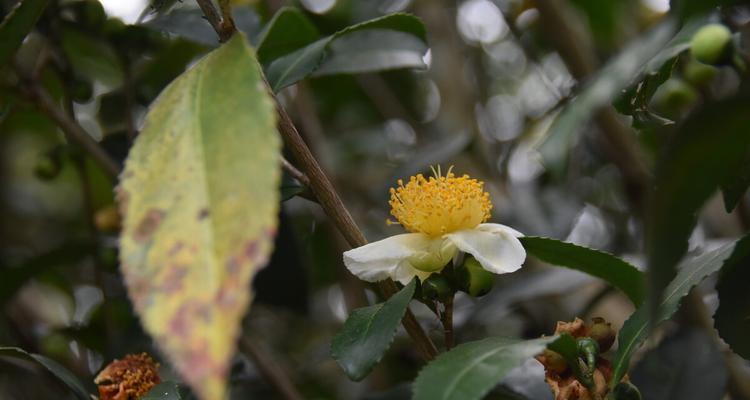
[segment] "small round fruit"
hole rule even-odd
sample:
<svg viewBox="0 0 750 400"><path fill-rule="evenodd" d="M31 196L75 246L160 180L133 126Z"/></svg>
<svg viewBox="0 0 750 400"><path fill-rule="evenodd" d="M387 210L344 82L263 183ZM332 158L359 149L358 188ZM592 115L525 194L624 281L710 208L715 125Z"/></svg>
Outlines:
<svg viewBox="0 0 750 400"><path fill-rule="evenodd" d="M678 115L691 106L698 100L698 93L693 87L681 79L677 78L670 78L657 90L653 98L653 103L656 110L665 114L669 117L673 117Z"/></svg>
<svg viewBox="0 0 750 400"><path fill-rule="evenodd" d="M492 289L494 282L494 278L493 274L483 268L477 260L470 256L466 256L463 265L457 269L456 274L459 289L475 297L480 297L486 294Z"/></svg>
<svg viewBox="0 0 750 400"><path fill-rule="evenodd" d="M717 68L697 61L692 59L684 66L683 75L686 81L693 85L700 87L708 85L714 78L718 72Z"/></svg>
<svg viewBox="0 0 750 400"><path fill-rule="evenodd" d="M730 59L732 51L732 33L727 27L721 24L708 24L696 32L691 39L690 46L691 52L696 59L701 62L714 65L724 63Z"/></svg>
<svg viewBox="0 0 750 400"><path fill-rule="evenodd" d="M612 395L615 400L641 400L642 396L636 386L629 382L622 382L617 384L613 390Z"/></svg>
<svg viewBox="0 0 750 400"><path fill-rule="evenodd" d="M452 290L446 278L439 274L432 274L421 283L421 291L422 297L426 300L443 300L447 298L452 294Z"/></svg>

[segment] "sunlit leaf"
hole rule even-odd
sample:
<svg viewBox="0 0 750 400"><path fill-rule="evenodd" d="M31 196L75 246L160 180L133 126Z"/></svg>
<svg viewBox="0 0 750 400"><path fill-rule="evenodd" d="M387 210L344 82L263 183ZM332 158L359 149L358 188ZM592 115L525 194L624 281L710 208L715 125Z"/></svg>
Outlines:
<svg viewBox="0 0 750 400"><path fill-rule="evenodd" d="M549 238L535 237L524 237L520 239L527 252L545 262L578 270L587 274L601 278L613 286L623 291L637 307L645 299L645 282L643 274L630 264L615 256L604 252Z"/></svg>
<svg viewBox="0 0 750 400"><path fill-rule="evenodd" d="M441 355L425 367L419 374L414 384L414 393L413 400L443 400L456 399L469 400L480 399L499 383L508 372L522 364L526 360L540 353L550 343L558 338L555 336L525 341L500 337L495 337L473 342L464 343Z"/></svg>
<svg viewBox="0 0 750 400"><path fill-rule="evenodd" d="M69 388L77 400L90 400L90 394L83 384L73 373L63 366L55 361L39 354L31 353L16 347L0 347L0 356L14 357L34 362L43 367L62 383Z"/></svg>
<svg viewBox="0 0 750 400"><path fill-rule="evenodd" d="M272 246L278 212L280 173L280 143L275 128L275 110L261 79L259 66L243 35L238 35L207 56L168 86L151 107L143 129L129 155L118 191L118 199L124 220L120 241L122 270L130 296L146 330L156 341L187 383L204 399L223 398L229 361L234 352L241 320L251 299L249 280L266 262Z"/></svg>
<svg viewBox="0 0 750 400"><path fill-rule="evenodd" d="M658 164L651 201L646 220L647 227L646 242L651 289L651 305L655 306L664 288L675 276L675 266L687 251L688 239L696 223L697 215L702 206L717 189L719 185L728 181L740 166L750 145L750 137L747 133L747 128L750 124L750 97L742 96L711 104L690 116L677 131Z"/></svg>
<svg viewBox="0 0 750 400"><path fill-rule="evenodd" d="M48 0L22 0L16 6L5 18L0 25L0 66L6 64L11 58L22 43L24 39L34 26L42 14L47 5Z"/></svg>
<svg viewBox="0 0 750 400"><path fill-rule="evenodd" d="M416 285L416 280L412 280L407 286L383 303L354 310L346 321L342 329L334 338L331 345L331 353L333 357L352 380L358 381L364 379L381 359L393 340L396 331L414 293Z"/></svg>
<svg viewBox="0 0 750 400"><path fill-rule="evenodd" d="M721 269L727 261L736 251L744 254L747 250L745 245L738 241L682 262L676 277L666 288L664 298L659 302L653 320L654 324L658 324L670 318L677 310L682 299L688 294L691 289L709 275ZM644 304L632 314L624 324L618 335L618 350L612 364L613 372L612 382L619 382L628 369L630 358L650 333L649 314L649 308Z"/></svg>

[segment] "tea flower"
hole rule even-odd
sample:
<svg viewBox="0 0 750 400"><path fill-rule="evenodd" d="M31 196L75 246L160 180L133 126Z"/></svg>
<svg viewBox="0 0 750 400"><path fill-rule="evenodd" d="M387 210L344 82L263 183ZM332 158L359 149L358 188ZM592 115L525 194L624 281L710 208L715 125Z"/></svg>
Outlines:
<svg viewBox="0 0 750 400"><path fill-rule="evenodd" d="M526 253L517 237L524 236L512 228L499 224L487 223L492 206L488 193L483 190L483 183L466 175L457 178L450 170L444 177L438 170L432 177L426 178L421 174L410 178L408 184L399 179L398 187L390 190L391 213L404 228L411 233L397 235L345 252L343 257L346 267L363 281L375 282L390 278L407 285L416 275L422 281L433 273L441 271L460 251L470 254L488 271L499 274L513 272L520 268L525 259Z"/></svg>

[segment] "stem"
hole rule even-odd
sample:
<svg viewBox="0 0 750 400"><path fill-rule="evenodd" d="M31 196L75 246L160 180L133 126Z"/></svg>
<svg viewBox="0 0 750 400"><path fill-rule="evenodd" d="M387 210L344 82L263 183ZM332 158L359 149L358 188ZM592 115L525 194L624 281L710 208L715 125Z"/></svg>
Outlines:
<svg viewBox="0 0 750 400"><path fill-rule="evenodd" d="M452 349L455 345L454 331L453 316L454 297L452 294L448 299L443 302L444 310L440 316L441 321L443 326L444 334L444 338L446 350Z"/></svg>
<svg viewBox="0 0 750 400"><path fill-rule="evenodd" d="M226 42L236 30L233 22L230 16L228 21L225 21L219 13L218 13L211 0L196 0L201 10L219 37L221 43ZM225 7L229 7L228 4L222 4L222 11L224 11Z"/></svg>
<svg viewBox="0 0 750 400"><path fill-rule="evenodd" d="M284 399L289 400L302 400L303 396L301 395L280 365L275 362L274 358L258 345L256 340L251 340L244 336L240 341L240 346L243 352L247 354L254 362L263 376L273 385Z"/></svg>
<svg viewBox="0 0 750 400"><path fill-rule="evenodd" d="M282 167L293 177L297 180L304 185L308 187L310 186L310 181L308 177L304 173L300 171L289 162L286 158L282 157L281 159Z"/></svg>

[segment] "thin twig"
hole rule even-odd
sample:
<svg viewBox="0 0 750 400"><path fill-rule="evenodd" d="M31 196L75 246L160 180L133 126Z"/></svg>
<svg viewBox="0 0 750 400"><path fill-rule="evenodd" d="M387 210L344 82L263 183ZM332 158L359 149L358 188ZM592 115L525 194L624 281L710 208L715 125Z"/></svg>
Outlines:
<svg viewBox="0 0 750 400"><path fill-rule="evenodd" d="M83 148L93 159L98 164L102 167L103 171L112 178L116 178L121 170L121 166L90 136L80 124L68 115L42 86L35 80L23 75L21 68L16 68L16 71L23 81L28 95L34 102L39 110L55 122L61 129L68 140L77 144Z"/></svg>
<svg viewBox="0 0 750 400"><path fill-rule="evenodd" d="M257 344L255 340L251 340L247 337L243 337L240 342L240 346L243 352L251 358L261 373L278 391L286 400L302 400L303 396L301 395L280 365L276 363L273 357Z"/></svg>
<svg viewBox="0 0 750 400"><path fill-rule="evenodd" d="M300 171L295 167L285 158L281 156L282 167L294 178L304 185L304 186L309 187L310 185L310 181L308 177L304 173Z"/></svg>

